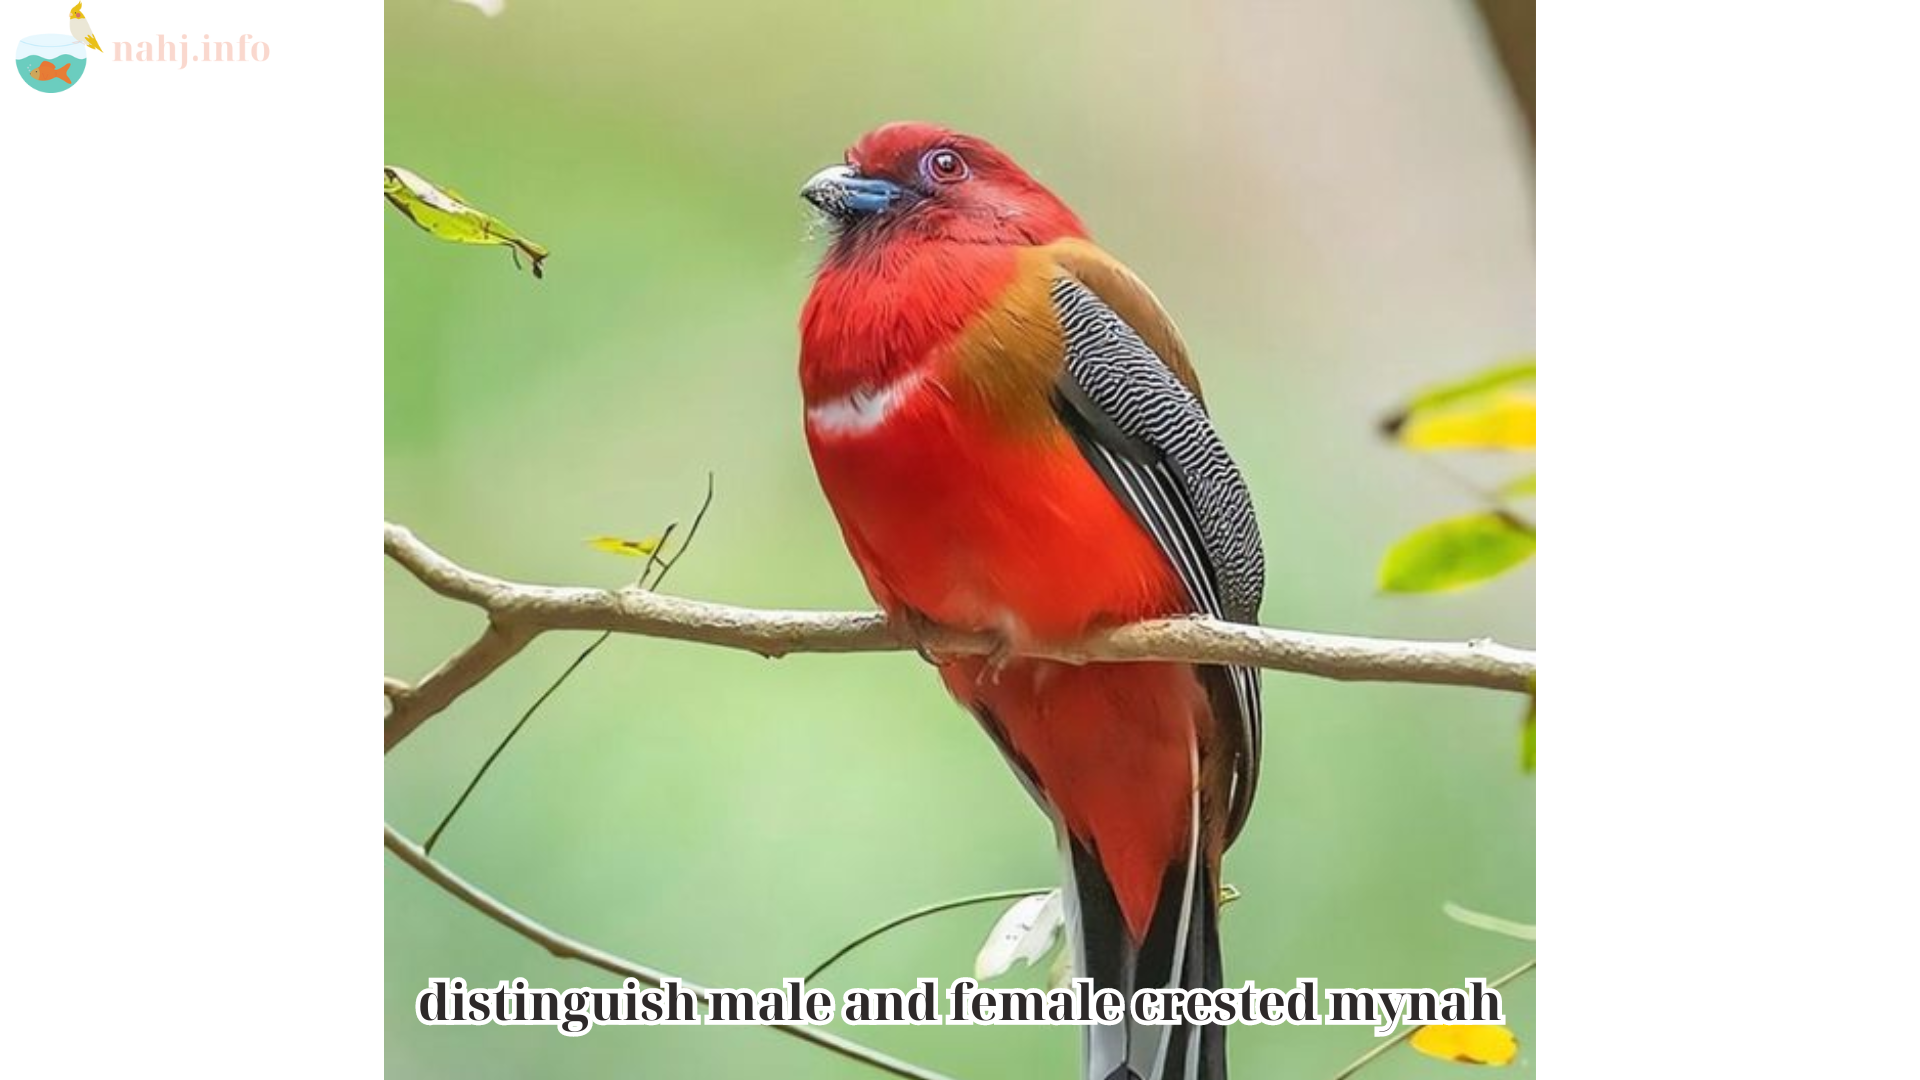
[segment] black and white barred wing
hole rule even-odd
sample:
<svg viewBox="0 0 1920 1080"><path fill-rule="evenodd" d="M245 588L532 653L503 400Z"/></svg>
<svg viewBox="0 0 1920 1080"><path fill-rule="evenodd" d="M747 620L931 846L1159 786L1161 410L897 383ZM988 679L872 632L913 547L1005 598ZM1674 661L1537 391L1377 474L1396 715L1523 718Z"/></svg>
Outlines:
<svg viewBox="0 0 1920 1080"><path fill-rule="evenodd" d="M1055 406L1093 468L1161 549L1184 583L1194 612L1234 622L1256 623L1264 584L1264 559L1252 504L1243 479L1212 426L1202 402L1110 307L1078 280L1063 276L1052 285L1052 300L1064 334L1065 362ZM1256 787L1261 741L1260 685L1257 671L1247 667L1207 668L1217 704L1229 706L1239 721L1228 837L1231 841L1243 824Z"/></svg>

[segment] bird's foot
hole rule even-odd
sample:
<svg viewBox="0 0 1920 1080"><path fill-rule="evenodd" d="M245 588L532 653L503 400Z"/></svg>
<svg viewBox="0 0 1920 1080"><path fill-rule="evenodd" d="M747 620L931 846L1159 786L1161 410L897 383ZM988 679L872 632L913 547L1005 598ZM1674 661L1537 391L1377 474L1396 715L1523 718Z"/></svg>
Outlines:
<svg viewBox="0 0 1920 1080"><path fill-rule="evenodd" d="M935 645L947 629L924 614L911 608L899 608L889 615L889 624L895 636L910 647L925 661L939 667L973 656L970 651L951 653L940 650ZM1021 643L1013 632L988 630L980 632L993 643L983 656L976 678L976 684L997 684L1004 669L1020 655Z"/></svg>
<svg viewBox="0 0 1920 1080"><path fill-rule="evenodd" d="M938 625L917 610L903 607L889 614L888 620L894 635L907 644L926 662L939 666L945 659L935 654L929 644L937 635Z"/></svg>
<svg viewBox="0 0 1920 1080"><path fill-rule="evenodd" d="M997 685L1005 669L1018 655L1019 651L1017 641L1009 634L994 634L995 642L993 647L986 655L976 679L976 685L985 684Z"/></svg>

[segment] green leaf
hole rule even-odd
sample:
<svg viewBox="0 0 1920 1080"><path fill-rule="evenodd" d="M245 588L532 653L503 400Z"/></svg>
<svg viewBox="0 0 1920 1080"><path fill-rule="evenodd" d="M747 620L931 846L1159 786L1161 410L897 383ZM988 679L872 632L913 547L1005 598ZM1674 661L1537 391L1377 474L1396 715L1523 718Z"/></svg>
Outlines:
<svg viewBox="0 0 1920 1080"><path fill-rule="evenodd" d="M1532 428L1532 400L1531 385L1535 379L1536 364L1532 355L1497 365L1461 379L1428 387L1381 422L1382 432L1390 437L1407 438L1403 432L1415 419L1448 412L1470 415L1493 409L1500 422L1497 429L1510 440L1520 418L1517 403L1522 399L1526 402L1525 429L1530 435ZM1461 427L1461 421L1456 420L1453 427ZM1461 445L1444 448L1467 448Z"/></svg>
<svg viewBox="0 0 1920 1080"><path fill-rule="evenodd" d="M1070 987L1075 976L1072 949L1063 948L1056 951L1054 958L1049 967L1047 984L1049 989L1064 989Z"/></svg>
<svg viewBox="0 0 1920 1080"><path fill-rule="evenodd" d="M1436 522L1413 532L1396 543L1385 556L1378 575L1381 589L1391 592L1414 593L1456 589L1483 581L1526 561L1535 552L1534 532L1510 514L1495 511L1473 513Z"/></svg>
<svg viewBox="0 0 1920 1080"><path fill-rule="evenodd" d="M1417 394L1409 405L1410 410L1450 404L1483 394L1489 391L1534 382L1536 375L1536 361L1534 356L1529 355L1498 364L1461 379L1428 387Z"/></svg>
<svg viewBox="0 0 1920 1080"><path fill-rule="evenodd" d="M1522 726L1521 762L1524 773L1532 774L1535 770L1535 740L1537 697L1530 697L1529 704Z"/></svg>
<svg viewBox="0 0 1920 1080"><path fill-rule="evenodd" d="M508 246L515 253L516 266L520 252L530 259L532 274L537 278L543 277L543 262L550 254L546 248L520 235L508 225L489 214L470 205L450 189L443 188L404 168L385 166L384 194L388 201L408 220L435 237L454 243Z"/></svg>

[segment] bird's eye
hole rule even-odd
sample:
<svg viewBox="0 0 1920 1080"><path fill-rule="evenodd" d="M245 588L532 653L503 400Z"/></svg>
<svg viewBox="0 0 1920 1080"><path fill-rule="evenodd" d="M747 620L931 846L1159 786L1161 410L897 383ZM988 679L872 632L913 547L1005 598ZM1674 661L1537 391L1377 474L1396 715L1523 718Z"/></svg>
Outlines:
<svg viewBox="0 0 1920 1080"><path fill-rule="evenodd" d="M930 179L940 183L953 183L966 179L969 175L969 170L966 162L958 153L950 149L938 149L928 153L922 160L922 169Z"/></svg>

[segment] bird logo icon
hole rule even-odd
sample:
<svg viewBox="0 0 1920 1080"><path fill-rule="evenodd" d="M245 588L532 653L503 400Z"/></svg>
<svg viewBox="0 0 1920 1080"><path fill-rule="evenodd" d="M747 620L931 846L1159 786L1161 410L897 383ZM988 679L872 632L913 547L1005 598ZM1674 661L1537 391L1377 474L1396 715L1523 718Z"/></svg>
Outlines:
<svg viewBox="0 0 1920 1080"><path fill-rule="evenodd" d="M77 2L70 11L70 31L75 41L84 41L92 50L103 51L92 31L82 11L83 4Z"/></svg>
<svg viewBox="0 0 1920 1080"><path fill-rule="evenodd" d="M82 12L82 4L76 3L71 7L68 32L34 35L21 39L16 49L16 69L28 87L43 93L59 93L78 83L86 68L91 50L105 53Z"/></svg>

